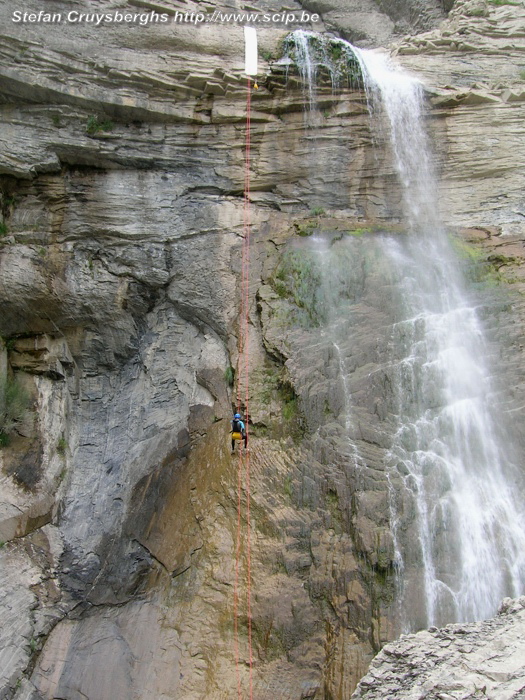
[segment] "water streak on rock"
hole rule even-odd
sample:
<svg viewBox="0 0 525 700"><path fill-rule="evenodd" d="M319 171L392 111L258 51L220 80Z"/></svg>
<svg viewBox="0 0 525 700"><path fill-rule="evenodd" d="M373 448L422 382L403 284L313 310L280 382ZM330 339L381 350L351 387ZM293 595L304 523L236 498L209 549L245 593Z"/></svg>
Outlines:
<svg viewBox="0 0 525 700"><path fill-rule="evenodd" d="M525 580L525 536L522 510L511 492L517 470L505 448L505 429L490 411L490 369L485 365L483 330L461 276L457 258L439 217L432 155L424 125L425 110L423 86L420 81L397 68L382 54L346 46L345 52L353 51L360 65L373 129L377 139L390 141L393 168L403 193L406 236L382 235L381 246L395 282L400 315L392 327L392 348L389 371L397 429L386 458L391 488L391 512L399 572L405 580L400 582L401 626L408 629L491 616L504 595L519 595ZM399 532L416 527L417 544L399 541ZM304 79L314 78L316 72L302 69ZM350 402L348 396L344 399L347 424ZM419 605L414 603L424 588L424 598Z"/></svg>
<svg viewBox="0 0 525 700"><path fill-rule="evenodd" d="M424 565L425 613L418 621L410 612L408 589L404 616L407 626L477 619L493 614L504 594L518 595L525 579L523 514L511 491L515 469L503 447L504 436L490 411L490 372L483 360L484 335L471 300L465 290L453 249L439 218L431 153L424 128L424 93L420 81L393 67L386 57L376 53L356 50L373 105L381 104L386 130L390 135L394 165L403 190L409 235L404 238L384 238L384 248L398 277L404 317L394 327L395 344L405 343L406 351L395 368L399 428L390 452L392 469L400 462L409 470L402 483L415 500L420 553ZM371 117L382 118L376 111Z"/></svg>

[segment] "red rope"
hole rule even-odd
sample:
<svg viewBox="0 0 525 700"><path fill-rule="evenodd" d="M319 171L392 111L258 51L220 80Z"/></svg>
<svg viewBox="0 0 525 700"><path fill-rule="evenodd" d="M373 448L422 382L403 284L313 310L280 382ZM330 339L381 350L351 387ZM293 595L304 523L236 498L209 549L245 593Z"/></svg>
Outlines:
<svg viewBox="0 0 525 700"><path fill-rule="evenodd" d="M244 380L245 394L244 401L246 440L248 442L249 402L249 276L250 254L250 180L251 118L251 81L248 77L247 86L244 193L242 269L241 280L241 320L239 332L239 369L237 381L237 413L241 411L241 385ZM246 590L247 600L248 663L249 669L249 699L253 700L253 676L252 672L253 662L251 596L251 527L250 460L249 450L243 450L241 441L239 451L237 482L237 527L234 595L234 639L238 697L242 700L242 693L240 667L239 634L239 591L241 547L242 501L241 495L243 478L245 476L246 498L246 526L247 586Z"/></svg>
<svg viewBox="0 0 525 700"><path fill-rule="evenodd" d="M237 487L237 527L236 550L235 576L234 589L234 642L237 680L238 697L242 698L240 667L240 663L238 619L239 615L238 611L239 597L239 570L241 543L241 499L242 477L242 466L239 459Z"/></svg>
<svg viewBox="0 0 525 700"><path fill-rule="evenodd" d="M250 212L251 122L251 81L248 77L247 86L246 152L245 185L245 233L244 246L246 250L245 303L245 336L244 340L245 374L245 423L247 439L246 444L248 440L249 406L249 281L250 255L250 235L251 231ZM247 599L249 674L249 698L253 700L253 673L252 626L251 603L251 518L250 507L251 503L250 482L250 452L246 451L245 459L246 479L246 508L247 546Z"/></svg>

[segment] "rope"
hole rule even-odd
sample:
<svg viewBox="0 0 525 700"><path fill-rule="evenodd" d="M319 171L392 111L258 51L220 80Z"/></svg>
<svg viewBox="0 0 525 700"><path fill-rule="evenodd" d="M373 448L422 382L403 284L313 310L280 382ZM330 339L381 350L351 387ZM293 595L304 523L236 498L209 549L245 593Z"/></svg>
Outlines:
<svg viewBox="0 0 525 700"><path fill-rule="evenodd" d="M250 254L250 181L251 117L251 82L248 76L247 89L245 151L244 202L243 213L243 236L241 290L241 319L239 337L239 371L237 383L237 412L241 412L241 386L243 380L245 389L244 403L246 436L248 441L249 401L249 276ZM248 658L249 674L249 699L253 700L253 659L251 597L251 528L250 459L249 450L242 450L242 440L239 447L239 455L237 475L237 527L234 596L234 640L238 698L242 700L239 641L239 589L242 534L241 530L242 520L242 486L244 477L246 492L246 529L247 585L246 589L247 607Z"/></svg>
<svg viewBox="0 0 525 700"><path fill-rule="evenodd" d="M238 611L239 599L239 568L241 545L241 510L242 468L241 460L239 458L237 486L237 531L236 546L235 569L234 596L234 640L237 684L238 698L242 699L240 668L240 664L238 619L239 615Z"/></svg>
<svg viewBox="0 0 525 700"><path fill-rule="evenodd" d="M251 125L251 82L249 77L247 83L246 156L244 208L245 212L245 230L244 247L246 251L245 300L245 336L244 340L245 374L245 425L247 438L246 445L248 441L249 405L249 329L248 325L249 315L249 278L250 256L250 235L251 231L250 212L250 189ZM246 516L247 538L247 600L249 672L249 699L253 700L253 661L251 599L251 518L250 508L251 504L250 481L250 452L246 451L245 459L246 479Z"/></svg>

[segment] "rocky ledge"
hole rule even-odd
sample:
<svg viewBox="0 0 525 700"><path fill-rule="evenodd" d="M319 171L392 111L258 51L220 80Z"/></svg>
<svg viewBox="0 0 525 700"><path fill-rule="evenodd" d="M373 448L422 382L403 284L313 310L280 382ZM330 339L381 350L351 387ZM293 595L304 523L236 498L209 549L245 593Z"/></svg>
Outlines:
<svg viewBox="0 0 525 700"><path fill-rule="evenodd" d="M386 646L374 660L368 673L361 681L352 698L391 700L405 698L450 700L454 699L489 698L496 700L517 700L525 697L525 595L515 600L505 598L495 618L472 624L452 624L440 629L434 628L411 635L404 635L397 641Z"/></svg>

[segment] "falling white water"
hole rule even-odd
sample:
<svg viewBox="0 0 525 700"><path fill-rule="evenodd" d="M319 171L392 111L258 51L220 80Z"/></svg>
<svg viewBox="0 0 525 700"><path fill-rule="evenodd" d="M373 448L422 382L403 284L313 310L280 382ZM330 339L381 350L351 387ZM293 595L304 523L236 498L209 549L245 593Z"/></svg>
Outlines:
<svg viewBox="0 0 525 700"><path fill-rule="evenodd" d="M347 378L349 374L345 362L341 345L348 340L348 330L341 317L342 306L341 301L341 292L347 280L347 273L342 262L341 251L332 251L332 244L327 237L315 235L308 240L308 246L316 256L316 260L319 270L319 281L317 303L324 321L323 325L322 336L330 351L330 355L334 358L334 351L343 404L344 436L347 447L345 454L351 466L359 470L363 467L363 460L352 437L356 431L356 427L352 419L352 408Z"/></svg>
<svg viewBox="0 0 525 700"><path fill-rule="evenodd" d="M289 35L285 43L285 50L288 55L285 60L289 60L293 54L293 61L297 67L302 81L307 107L305 115L307 125L314 126L318 120L317 105L316 84L321 73L328 77L333 91L337 90L345 76L347 81L351 80L348 69L350 61L357 68L356 57L347 42L327 35L321 35L314 32L298 29Z"/></svg>
<svg viewBox="0 0 525 700"><path fill-rule="evenodd" d="M347 376L347 371L340 347L337 342L333 341L333 346L336 352L338 360L339 372L341 379L343 388L344 402L345 431L348 435L352 426L351 422L350 403L349 398L350 394L348 389Z"/></svg>
<svg viewBox="0 0 525 700"><path fill-rule="evenodd" d="M435 198L435 177L433 171L427 137L424 126L424 90L421 82L392 64L387 56L370 51L353 48L361 67L369 109L372 115L374 129L382 129L381 112L387 117L387 128L396 168L405 201L407 220L410 225L416 225L425 222L426 227L437 224L438 219L437 202Z"/></svg>
<svg viewBox="0 0 525 700"><path fill-rule="evenodd" d="M402 190L410 235L403 238L385 237L383 246L396 271L404 304L405 318L393 327L395 346L406 350L393 369L399 424L397 434L389 455L390 466L402 474L403 486L414 499L425 595L425 613L417 623L442 624L450 621L478 619L493 615L503 596L523 594L525 581L525 524L522 507L513 491L514 467L510 462L490 408L491 390L483 335L476 313L464 289L454 252L440 223L436 198L437 188L424 126L424 95L421 82L392 66L384 55L355 49L363 74L368 98L372 106L371 123L384 119L390 138L393 162ZM411 618L410 601L405 601L404 617L407 628L416 622Z"/></svg>
<svg viewBox="0 0 525 700"><path fill-rule="evenodd" d="M492 412L490 373L483 358L487 356L482 329L473 304L465 290L459 265L440 220L436 198L437 186L425 125L424 89L420 81L393 65L385 55L357 49L345 42L344 56L351 52L360 64L375 142L387 142L402 196L407 235L382 236L382 249L396 280L401 308L390 339L392 350L387 376L393 388L397 429L387 456L391 524L400 589L403 628L407 629L483 618L494 614L502 598L525 593L525 516L514 486L520 475L507 453L504 430ZM296 37L296 58L307 89L309 108L315 108L315 67L309 48L309 32ZM348 392L344 362L340 349L343 338L334 338L344 390ZM352 405L347 392L344 409L347 430L351 427Z"/></svg>
<svg viewBox="0 0 525 700"><path fill-rule="evenodd" d="M295 43L296 55L295 60L300 72L305 89L307 93L308 101L308 106L310 114L314 110L316 102L315 97L316 71L316 65L313 61L309 45L309 38L313 33L302 30L298 30L293 33Z"/></svg>

